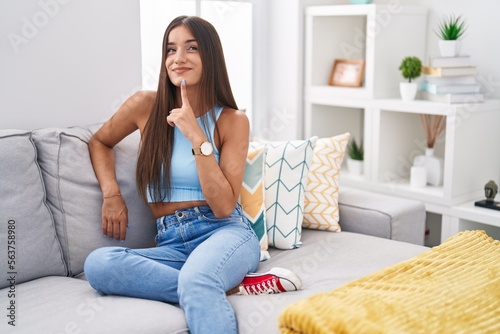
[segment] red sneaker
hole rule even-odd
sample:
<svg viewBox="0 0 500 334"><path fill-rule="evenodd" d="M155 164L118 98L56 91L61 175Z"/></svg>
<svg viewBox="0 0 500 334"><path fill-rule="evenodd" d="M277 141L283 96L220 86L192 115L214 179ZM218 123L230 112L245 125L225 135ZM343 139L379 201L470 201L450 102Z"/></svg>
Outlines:
<svg viewBox="0 0 500 334"><path fill-rule="evenodd" d="M280 293L290 291L298 291L301 287L302 283L299 277L293 272L287 269L281 268L274 268L264 273L251 273L246 275L239 287L240 294L249 295L269 294Z"/></svg>

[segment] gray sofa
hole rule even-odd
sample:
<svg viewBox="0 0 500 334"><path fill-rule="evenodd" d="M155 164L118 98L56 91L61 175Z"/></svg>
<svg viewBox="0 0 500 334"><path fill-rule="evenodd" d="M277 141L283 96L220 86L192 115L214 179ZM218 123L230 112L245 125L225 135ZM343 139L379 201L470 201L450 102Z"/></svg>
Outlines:
<svg viewBox="0 0 500 334"><path fill-rule="evenodd" d="M135 189L134 172L139 141L138 132L129 136L116 147L117 174L123 195L128 205L130 230L124 243L103 238L100 227L101 192L90 163L87 146L88 139L99 125L61 129L43 129L32 131L0 130L0 268L0 307L3 311L0 324L0 333L187 333L183 312L178 306L160 302L115 296L99 296L89 285L83 272L83 264L86 257L94 248L115 245L137 248L154 246L155 225L148 209L139 198ZM302 234L303 247L292 250L270 249L271 259L260 263L259 271L265 271L276 266L292 269L302 278L303 286L301 291L273 295L247 296L233 295L228 298L236 310L241 333L277 333L277 317L287 305L317 293L329 291L343 284L385 267L415 256L427 249L423 246L425 213L424 205L419 202L343 189L339 195L341 233L303 229Z"/></svg>

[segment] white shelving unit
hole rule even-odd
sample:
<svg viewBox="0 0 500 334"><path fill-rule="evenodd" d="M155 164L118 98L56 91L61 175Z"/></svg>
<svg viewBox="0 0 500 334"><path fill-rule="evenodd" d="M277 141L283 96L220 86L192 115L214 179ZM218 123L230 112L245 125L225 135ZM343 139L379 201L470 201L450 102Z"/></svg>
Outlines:
<svg viewBox="0 0 500 334"><path fill-rule="evenodd" d="M342 171L339 182L343 186L419 200L425 204L430 217L438 217L440 227L438 240L443 241L460 230L473 228L493 229L493 233L500 233L500 211L474 207L474 201L484 196L484 184L491 179L497 181L500 174L500 157L497 146L500 141L500 100L490 100L477 104L445 104L419 100L404 103L399 97L399 83L402 79L397 66L404 57L411 55L424 59L425 51L426 9L415 6L401 6L396 9L381 5L313 6L306 9L304 108L305 112L304 135L330 136L348 131L357 140L363 139L365 154L364 176L349 175L345 167ZM419 114L446 115L446 132L435 146L435 153L444 160L443 185L438 187L412 188L409 183L410 170L415 156L423 153L425 148L425 135ZM358 88L334 87L326 85L333 61L340 58L366 59L364 85ZM358 37L364 33L364 40Z"/></svg>
<svg viewBox="0 0 500 334"><path fill-rule="evenodd" d="M441 241L443 241L449 236L453 235L462 230L473 229L480 229L485 230L487 234L497 240L500 240L500 211L474 206L475 199L474 201L469 201L453 207L451 214L444 219L442 236ZM476 200L485 199L483 198L477 198Z"/></svg>

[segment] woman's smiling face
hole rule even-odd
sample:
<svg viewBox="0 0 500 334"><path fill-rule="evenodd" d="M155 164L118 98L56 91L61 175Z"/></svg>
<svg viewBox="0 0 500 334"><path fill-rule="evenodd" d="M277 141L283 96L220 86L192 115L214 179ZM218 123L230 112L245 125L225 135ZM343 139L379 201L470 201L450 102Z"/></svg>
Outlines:
<svg viewBox="0 0 500 334"><path fill-rule="evenodd" d="M180 86L182 80L185 80L187 84L191 86L199 83L202 75L202 64L200 54L198 48L198 44L190 30L185 25L181 25L171 30L169 34L167 44L166 52L167 52L165 64L170 81L176 86Z"/></svg>

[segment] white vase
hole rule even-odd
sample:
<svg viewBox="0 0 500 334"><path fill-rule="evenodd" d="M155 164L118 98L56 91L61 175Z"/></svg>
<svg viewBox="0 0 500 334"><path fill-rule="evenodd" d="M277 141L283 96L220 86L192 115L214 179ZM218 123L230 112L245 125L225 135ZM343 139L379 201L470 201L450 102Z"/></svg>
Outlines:
<svg viewBox="0 0 500 334"><path fill-rule="evenodd" d="M411 168L410 181L410 186L413 188L422 188L426 186L427 184L427 171L426 167L422 166L412 166Z"/></svg>
<svg viewBox="0 0 500 334"><path fill-rule="evenodd" d="M363 165L364 165L362 160L356 160L349 158L347 160L347 165L349 173L353 175L362 175L364 170Z"/></svg>
<svg viewBox="0 0 500 334"><path fill-rule="evenodd" d="M439 45L440 53L442 57L454 57L459 55L461 47L462 44L460 40L439 40Z"/></svg>
<svg viewBox="0 0 500 334"><path fill-rule="evenodd" d="M427 185L438 186L442 185L443 179L443 159L435 156L433 148L425 148L425 154L417 156L414 159L413 166L418 167L425 167L427 172Z"/></svg>
<svg viewBox="0 0 500 334"><path fill-rule="evenodd" d="M417 83L413 82L400 82L400 91L401 97L403 101L411 101L415 99L418 87Z"/></svg>

